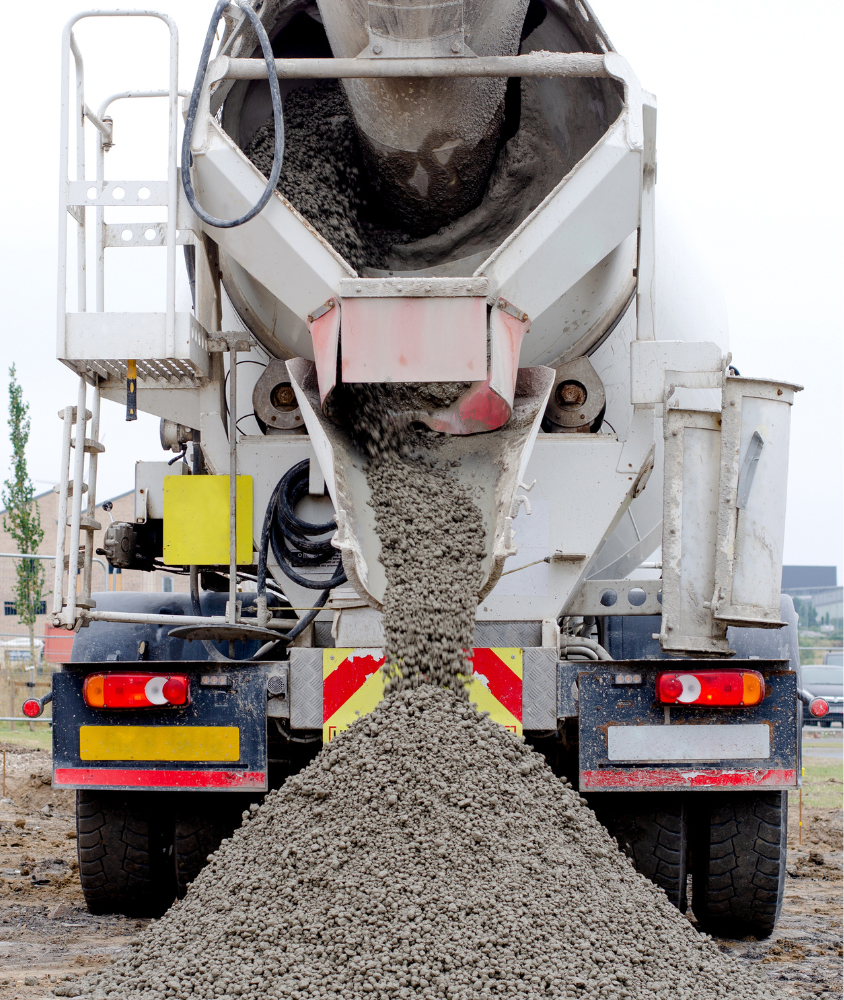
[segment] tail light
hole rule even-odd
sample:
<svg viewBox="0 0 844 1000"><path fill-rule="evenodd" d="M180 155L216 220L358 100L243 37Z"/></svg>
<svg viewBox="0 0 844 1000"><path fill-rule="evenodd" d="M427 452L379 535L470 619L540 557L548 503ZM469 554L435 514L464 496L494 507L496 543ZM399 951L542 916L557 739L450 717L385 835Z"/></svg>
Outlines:
<svg viewBox="0 0 844 1000"><path fill-rule="evenodd" d="M124 673L90 674L83 683L83 698L87 706L94 708L119 709L146 708L170 706L179 707L189 703L189 677L180 674Z"/></svg>
<svg viewBox="0 0 844 1000"><path fill-rule="evenodd" d="M819 697L812 700L809 706L809 710L812 715L817 718L821 718L827 715L829 711L829 705L825 699Z"/></svg>
<svg viewBox="0 0 844 1000"><path fill-rule="evenodd" d="M664 704L677 704L721 706L751 706L759 704L763 700L765 691L764 679L759 672L750 670L692 671L691 672L659 674L657 680L657 693L659 701Z"/></svg>
<svg viewBox="0 0 844 1000"><path fill-rule="evenodd" d="M41 702L37 699L29 699L24 702L22 707L24 715L30 718L38 718L42 713L42 707Z"/></svg>

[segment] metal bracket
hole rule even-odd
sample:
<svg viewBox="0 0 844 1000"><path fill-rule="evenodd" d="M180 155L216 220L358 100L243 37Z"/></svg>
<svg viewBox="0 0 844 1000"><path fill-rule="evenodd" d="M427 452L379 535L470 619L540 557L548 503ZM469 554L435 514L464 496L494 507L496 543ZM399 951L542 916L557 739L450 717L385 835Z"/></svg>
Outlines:
<svg viewBox="0 0 844 1000"><path fill-rule="evenodd" d="M613 615L662 615L662 580L627 580L586 580L563 612L568 615L600 616Z"/></svg>
<svg viewBox="0 0 844 1000"><path fill-rule="evenodd" d="M245 332L216 332L206 341L206 350L210 353L223 353L232 351L239 352L243 351L250 352L252 347L257 346L257 341L252 335Z"/></svg>

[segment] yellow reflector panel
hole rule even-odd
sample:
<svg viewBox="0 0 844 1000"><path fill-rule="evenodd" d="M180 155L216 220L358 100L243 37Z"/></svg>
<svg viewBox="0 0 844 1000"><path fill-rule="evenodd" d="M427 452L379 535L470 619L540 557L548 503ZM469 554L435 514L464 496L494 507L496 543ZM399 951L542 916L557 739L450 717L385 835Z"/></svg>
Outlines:
<svg viewBox="0 0 844 1000"><path fill-rule="evenodd" d="M235 762L239 760L239 727L184 726L135 726L114 725L110 726L80 726L80 759L88 761L154 761Z"/></svg>
<svg viewBox="0 0 844 1000"><path fill-rule="evenodd" d="M168 476L164 478L163 559L166 565L228 564L230 559L229 546L229 476ZM237 476L237 563L249 566L253 561L252 528L252 476Z"/></svg>

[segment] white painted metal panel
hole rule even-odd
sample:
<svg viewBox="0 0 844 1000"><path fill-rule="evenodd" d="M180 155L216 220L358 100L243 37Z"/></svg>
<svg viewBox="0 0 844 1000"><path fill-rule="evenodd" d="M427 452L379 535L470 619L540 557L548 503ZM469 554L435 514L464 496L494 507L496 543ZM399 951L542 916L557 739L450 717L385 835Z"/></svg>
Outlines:
<svg viewBox="0 0 844 1000"><path fill-rule="evenodd" d="M539 315L531 315L531 329L522 346L520 367L543 364L553 367L591 352L630 301L636 289L637 238L634 232ZM626 382L630 372L626 364L624 377Z"/></svg>
<svg viewBox="0 0 844 1000"><path fill-rule="evenodd" d="M741 534L734 564L732 599L734 604L778 609L781 584L786 506L786 489L788 470L790 419L791 404L749 396L742 398L741 458L747 455L754 434L759 433L764 443L758 458L758 464L743 511L739 516Z"/></svg>
<svg viewBox="0 0 844 1000"><path fill-rule="evenodd" d="M716 620L735 625L778 627L780 623L779 590L783 553L790 422L790 412L796 387L785 383L733 377L726 379L723 409L718 553L716 564Z"/></svg>
<svg viewBox="0 0 844 1000"><path fill-rule="evenodd" d="M607 730L608 760L639 762L695 761L721 761L725 759L768 759L770 755L770 726L763 724L698 724L700 725L609 726Z"/></svg>
<svg viewBox="0 0 844 1000"><path fill-rule="evenodd" d="M64 350L58 352L59 359L73 361L124 360L129 357L140 361L187 361L197 371L206 376L210 376L210 363L206 347L207 335L191 313L178 312L175 317L173 350L167 351L166 313L73 312L65 315L66 333Z"/></svg>
<svg viewBox="0 0 844 1000"><path fill-rule="evenodd" d="M663 404L666 372L678 373L677 384L698 386L694 377L695 373L709 373L720 376L722 368L722 348L716 343L708 342L660 341L645 341L639 340L632 343L630 353L631 401L634 405Z"/></svg>
<svg viewBox="0 0 844 1000"><path fill-rule="evenodd" d="M718 507L721 451L720 414L701 411L667 410L665 417L663 560L664 601L661 634L662 649L668 651L728 652L724 629L713 624L711 604L715 587L715 552L718 533Z"/></svg>
<svg viewBox="0 0 844 1000"><path fill-rule="evenodd" d="M274 193L264 210L249 222L239 227L227 229L209 228L210 236L246 270L302 320L336 293L342 279L355 276L355 271L280 195ZM214 121L208 121L208 145L202 152L194 151L194 182L198 198L205 209L218 217L233 218L247 210L260 197L267 180Z"/></svg>
<svg viewBox="0 0 844 1000"><path fill-rule="evenodd" d="M493 591L481 601L476 616L481 621L556 619L585 575L592 555L611 532L624 511L629 491L633 488L635 475L615 472L623 446L610 435L550 434L540 432L520 481L529 484L536 480L528 495L532 514L523 505L513 523L517 553L506 560L504 570L518 570L500 578ZM551 561L520 569L546 557Z"/></svg>
<svg viewBox="0 0 844 1000"><path fill-rule="evenodd" d="M639 194L641 178L641 154L627 146L624 123L619 121L526 220L475 273L490 277L491 288L531 316L539 315L637 229L639 218Z"/></svg>

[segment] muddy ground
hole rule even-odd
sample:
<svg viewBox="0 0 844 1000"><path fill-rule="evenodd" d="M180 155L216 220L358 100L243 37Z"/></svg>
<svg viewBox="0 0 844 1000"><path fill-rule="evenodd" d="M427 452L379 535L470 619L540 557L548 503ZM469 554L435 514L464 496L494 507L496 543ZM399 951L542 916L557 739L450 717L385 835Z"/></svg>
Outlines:
<svg viewBox="0 0 844 1000"><path fill-rule="evenodd" d="M143 929L147 921L114 917L95 917L86 912L78 882L73 795L50 788L50 753L6 744L6 798L0 801L0 1000L19 1000L74 995L73 982L93 966L105 964ZM789 830L790 849L786 896L781 920L770 940L721 941L721 947L762 966L772 982L771 996L837 999L842 996L842 808L829 806L804 808L803 845L798 844L797 810L792 808ZM840 802L840 780L831 798Z"/></svg>

